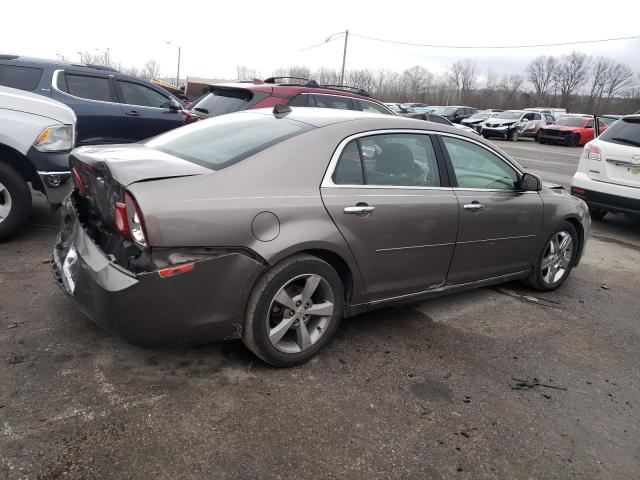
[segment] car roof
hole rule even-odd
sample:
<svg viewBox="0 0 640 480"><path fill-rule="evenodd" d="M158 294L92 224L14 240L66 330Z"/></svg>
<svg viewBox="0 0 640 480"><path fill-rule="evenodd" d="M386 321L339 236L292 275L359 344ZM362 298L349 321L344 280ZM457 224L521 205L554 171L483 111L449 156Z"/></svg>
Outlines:
<svg viewBox="0 0 640 480"><path fill-rule="evenodd" d="M91 65L80 62L69 62L56 60L22 56L14 55L0 55L0 62L4 62L19 65L42 68L45 65L56 68L75 68L88 69L97 72L103 72L108 71L120 74L126 76L130 75L123 74L112 68L95 65Z"/></svg>
<svg viewBox="0 0 640 480"><path fill-rule="evenodd" d="M290 107L291 111L280 117L302 122L317 127L322 127L345 122L353 122L364 119L367 123L366 130L403 129L427 130L448 133L462 134L477 141L477 138L460 129L447 125L427 121L420 119L414 119L402 116L388 115L351 110L311 107ZM229 115L252 114L274 115L272 108L263 108L262 109L244 110Z"/></svg>
<svg viewBox="0 0 640 480"><path fill-rule="evenodd" d="M209 86L214 89L217 87L245 89L246 90L273 93L281 93L292 96L301 93L317 93L326 94L356 98L363 100L370 101L384 105L382 102L372 97L363 95L353 92L336 88L327 88L297 84L282 84L252 81L254 82L229 82L219 83Z"/></svg>

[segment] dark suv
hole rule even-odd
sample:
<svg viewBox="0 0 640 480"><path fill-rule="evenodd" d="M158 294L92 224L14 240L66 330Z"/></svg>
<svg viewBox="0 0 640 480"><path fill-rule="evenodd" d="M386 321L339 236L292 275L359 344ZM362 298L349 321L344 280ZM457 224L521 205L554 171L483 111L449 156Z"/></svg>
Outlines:
<svg viewBox="0 0 640 480"><path fill-rule="evenodd" d="M433 113L443 116L453 123L460 123L464 119L469 117L477 112L476 108L464 106L439 106Z"/></svg>
<svg viewBox="0 0 640 480"><path fill-rule="evenodd" d="M319 107L361 111L391 115L395 115L390 109L380 102L372 98L367 92L360 88L337 85L319 85L316 81L297 77L272 77L265 80L255 80L251 82L244 82L217 84L210 87L210 91L192 103L189 109L192 116L189 120L193 121L202 118L220 115L246 109L270 107L280 104L292 106ZM284 80L288 83L279 83Z"/></svg>
<svg viewBox="0 0 640 480"><path fill-rule="evenodd" d="M28 91L58 100L73 109L77 117L76 146L98 144L135 142L151 137L184 124L187 116L177 98L161 88L145 80L121 73L111 68L28 58L11 55L0 55L0 85Z"/></svg>

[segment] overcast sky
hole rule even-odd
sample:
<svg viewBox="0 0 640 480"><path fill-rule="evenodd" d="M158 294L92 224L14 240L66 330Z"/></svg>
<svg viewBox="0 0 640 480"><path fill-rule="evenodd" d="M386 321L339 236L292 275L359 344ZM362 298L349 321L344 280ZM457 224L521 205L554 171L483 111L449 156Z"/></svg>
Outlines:
<svg viewBox="0 0 640 480"><path fill-rule="evenodd" d="M176 45L182 45L181 77L187 75L214 78L235 78L237 64L253 68L266 78L275 68L296 65L341 68L343 42L339 40L305 51L301 49L325 40L331 34L348 29L352 33L417 43L476 45L504 45L561 42L640 35L640 0L582 0L578 2L528 1L488 2L461 0L437 1L302 1L172 1L66 1L53 5L50 1L10 0L2 6L3 19L0 31L0 52L48 58L61 54L73 61L79 60L78 52L109 48L111 59L128 66L142 66L147 59L158 60L163 76L175 76L177 57ZM591 55L605 54L624 62L636 71L640 70L640 39L564 47L494 50L457 50L391 45L350 36L346 68L394 69L399 71L419 63L436 74L454 61L466 58L476 60L485 72L490 69L498 73L520 73L531 59L540 54L561 55L575 49Z"/></svg>

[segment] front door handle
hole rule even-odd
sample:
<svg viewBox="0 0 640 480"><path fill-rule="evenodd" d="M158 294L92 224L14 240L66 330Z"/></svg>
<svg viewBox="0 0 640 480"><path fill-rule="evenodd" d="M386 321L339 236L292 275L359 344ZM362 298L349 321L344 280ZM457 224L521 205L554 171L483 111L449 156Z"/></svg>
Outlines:
<svg viewBox="0 0 640 480"><path fill-rule="evenodd" d="M462 207L466 210L475 211L479 211L483 209L484 207L484 205L475 201L470 204L466 204Z"/></svg>
<svg viewBox="0 0 640 480"><path fill-rule="evenodd" d="M126 110L125 115L130 116L140 116L140 114L139 112L135 110L130 110L132 111L127 111Z"/></svg>
<svg viewBox="0 0 640 480"><path fill-rule="evenodd" d="M374 211L375 207L364 204L365 205L358 205L344 208L344 213L349 214L361 215L370 213Z"/></svg>

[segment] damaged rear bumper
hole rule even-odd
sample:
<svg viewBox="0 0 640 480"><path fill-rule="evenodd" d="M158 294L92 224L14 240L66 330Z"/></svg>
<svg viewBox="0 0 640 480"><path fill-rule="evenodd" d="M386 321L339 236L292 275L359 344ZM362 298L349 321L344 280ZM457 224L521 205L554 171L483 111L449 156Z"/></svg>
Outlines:
<svg viewBox="0 0 640 480"><path fill-rule="evenodd" d="M145 346L197 344L240 337L247 299L255 282L266 266L255 259L237 252L223 253L195 262L193 270L168 277L161 277L157 271L134 274L116 264L96 245L80 223L72 200L68 199L62 207L62 227L53 251L52 271L56 282L81 310L96 323L130 343Z"/></svg>

